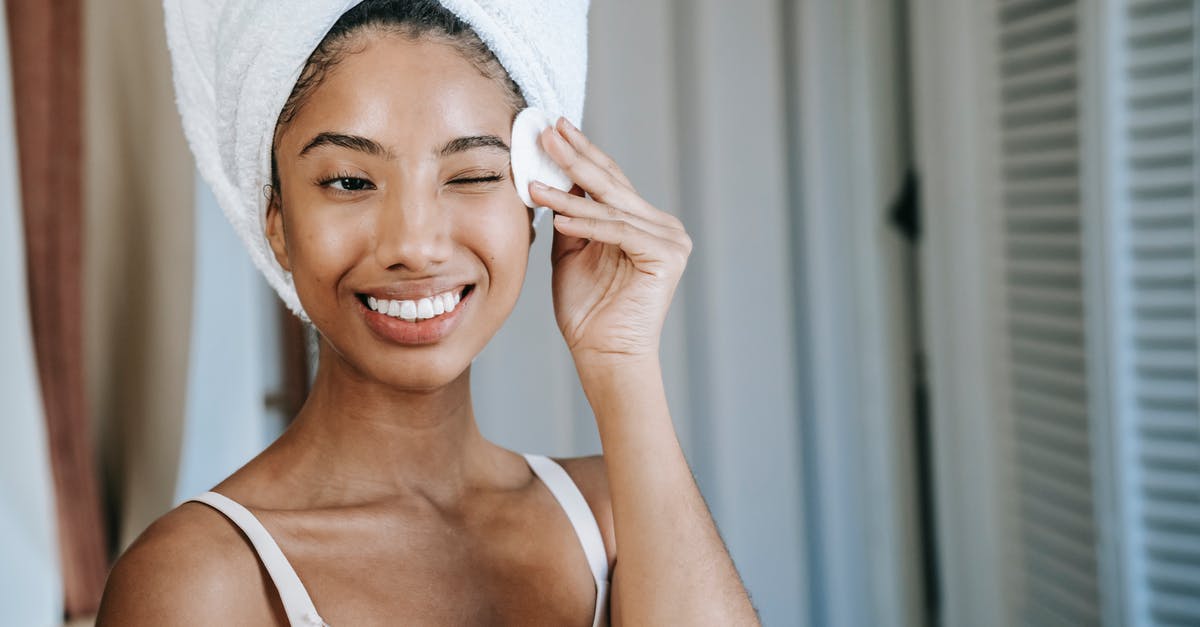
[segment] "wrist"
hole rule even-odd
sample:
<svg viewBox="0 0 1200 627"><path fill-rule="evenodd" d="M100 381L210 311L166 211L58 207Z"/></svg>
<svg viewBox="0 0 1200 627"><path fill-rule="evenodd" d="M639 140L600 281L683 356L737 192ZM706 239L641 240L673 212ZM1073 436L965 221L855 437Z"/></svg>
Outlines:
<svg viewBox="0 0 1200 627"><path fill-rule="evenodd" d="M597 403L608 404L613 398L649 395L654 396L661 395L663 384L660 363L657 354L638 356L623 355L619 357L609 354L603 355L575 355L575 364L582 388L594 407Z"/></svg>
<svg viewBox="0 0 1200 627"><path fill-rule="evenodd" d="M605 377L603 378L626 376L633 374L643 374L660 371L660 363L657 351L640 354L620 353L580 350L572 352L572 357L577 370L582 377L589 376Z"/></svg>

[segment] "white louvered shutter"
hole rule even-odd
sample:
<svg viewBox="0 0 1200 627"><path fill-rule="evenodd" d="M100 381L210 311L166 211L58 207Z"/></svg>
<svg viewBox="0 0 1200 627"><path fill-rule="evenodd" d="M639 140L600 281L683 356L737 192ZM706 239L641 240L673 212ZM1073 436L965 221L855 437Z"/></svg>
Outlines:
<svg viewBox="0 0 1200 627"><path fill-rule="evenodd" d="M1022 2L999 2L995 5L1000 199L1002 303L1001 356L1004 363L1008 415L1003 431L1010 454L1002 470L1009 493L1002 495L1009 548L1005 579L1013 605L1011 616L1022 625L1095 625L1101 621L1091 433L1089 427L1087 342L1084 312L1083 210L1081 183L1080 46L1079 3L1068 0L1035 0Z"/></svg>
<svg viewBox="0 0 1200 627"><path fill-rule="evenodd" d="M942 582L953 624L1159 626L1200 626L1200 0L994 0L979 4L968 20L952 3L912 0L920 8L916 41L925 96L916 99L927 193L929 304L925 314L946 324L969 350L930 341L933 368L934 426L940 425L939 535L945 568L957 577ZM962 512L971 505L1001 530L978 540L984 551L971 548L980 519ZM940 102L975 103L977 116L949 116ZM986 87L970 98L954 91L970 74ZM954 287L969 306L937 287L937 279ZM962 282L940 268L963 262ZM969 332L994 331L988 342L972 343ZM944 119L962 143L935 127ZM940 62L953 54L967 57L963 64ZM958 447L974 452L974 458L954 455ZM953 80L932 80L943 69ZM958 147L967 155L944 156ZM957 19L938 22L944 12Z"/></svg>
<svg viewBox="0 0 1200 627"><path fill-rule="evenodd" d="M1131 381L1130 415L1122 420L1129 451L1117 472L1128 492L1122 500L1133 510L1128 512L1126 580L1130 589L1128 615L1139 625L1200 625L1200 399L1197 342L1200 320L1197 315L1200 226L1197 221L1198 149L1200 51L1197 23L1200 5L1192 0L1141 0L1125 3L1124 132L1128 154L1122 159L1127 183L1122 216L1128 230L1126 301L1129 335L1122 344L1130 350L1127 372L1121 373Z"/></svg>

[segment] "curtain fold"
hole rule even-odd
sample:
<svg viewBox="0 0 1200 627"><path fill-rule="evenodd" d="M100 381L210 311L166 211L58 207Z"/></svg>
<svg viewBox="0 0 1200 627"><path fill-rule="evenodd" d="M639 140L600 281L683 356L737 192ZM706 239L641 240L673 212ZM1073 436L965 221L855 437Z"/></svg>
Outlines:
<svg viewBox="0 0 1200 627"><path fill-rule="evenodd" d="M115 548L124 549L149 523L172 507L177 477L183 426L193 272L193 168L176 110L160 2L156 0L124 0L117 11L108 0L85 1L86 78L86 201L85 292L88 390L101 454Z"/></svg>
<svg viewBox="0 0 1200 627"><path fill-rule="evenodd" d="M55 488L65 605L68 617L90 614L97 608L107 568L104 525L100 510L93 448L88 438L89 424L84 394L82 288L81 6L79 0L9 0L6 4L11 50L16 129L19 156L31 323Z"/></svg>
<svg viewBox="0 0 1200 627"><path fill-rule="evenodd" d="M6 419L0 422L0 540L0 554L5 558L0 570L0 606L6 607L5 620L16 625L52 625L60 622L63 612L62 584L55 521L55 507L46 429L31 337L17 157L6 13L0 10L0 345L7 349L0 356L0 398L5 399Z"/></svg>

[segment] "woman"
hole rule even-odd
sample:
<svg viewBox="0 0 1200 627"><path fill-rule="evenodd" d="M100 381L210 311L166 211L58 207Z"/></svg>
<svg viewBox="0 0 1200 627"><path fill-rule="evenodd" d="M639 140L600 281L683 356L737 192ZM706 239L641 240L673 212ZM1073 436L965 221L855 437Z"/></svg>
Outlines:
<svg viewBox="0 0 1200 627"><path fill-rule="evenodd" d="M319 365L309 398L284 435L199 502L186 502L157 521L121 556L110 576L99 616L99 625L294 624L602 624L754 624L756 615L693 480L670 420L658 359L661 326L692 245L680 222L641 199L613 161L563 118L540 135L541 145L576 185L569 193L532 183L532 200L553 210L553 295L556 318L596 417L604 455L556 460L509 451L484 439L476 426L469 388L470 363L510 314L520 293L534 231L512 180L508 149L514 115L526 104L521 91L475 32L433 0L368 0L345 13L315 49L280 114L271 145L273 175L264 229L275 261L289 273L303 310L320 334Z"/></svg>

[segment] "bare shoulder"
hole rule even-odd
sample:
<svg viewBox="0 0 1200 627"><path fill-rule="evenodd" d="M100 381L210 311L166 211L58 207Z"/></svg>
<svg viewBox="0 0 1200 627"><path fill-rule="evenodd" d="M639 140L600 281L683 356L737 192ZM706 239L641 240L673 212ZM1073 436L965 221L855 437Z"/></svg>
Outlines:
<svg viewBox="0 0 1200 627"><path fill-rule="evenodd" d="M99 627L115 625L273 624L277 622L274 605L261 566L241 533L219 513L205 505L192 502L181 505L155 521L121 555L109 574L96 623Z"/></svg>
<svg viewBox="0 0 1200 627"><path fill-rule="evenodd" d="M617 551L612 514L611 499L605 461L602 455L565 458L554 458L563 468L578 487L593 512L601 531L609 561L610 571L616 559Z"/></svg>

